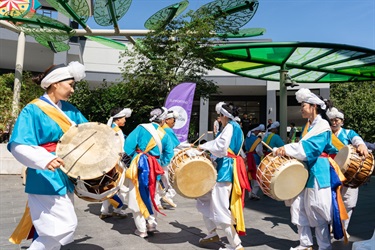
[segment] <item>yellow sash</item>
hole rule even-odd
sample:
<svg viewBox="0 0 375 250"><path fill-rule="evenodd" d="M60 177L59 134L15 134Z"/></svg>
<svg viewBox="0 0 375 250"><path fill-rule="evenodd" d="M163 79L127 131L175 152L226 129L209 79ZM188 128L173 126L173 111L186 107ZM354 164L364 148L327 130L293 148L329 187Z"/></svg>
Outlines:
<svg viewBox="0 0 375 250"><path fill-rule="evenodd" d="M254 152L255 149L258 144L260 143L261 139L262 138L257 137L257 138L254 142L249 150L249 152Z"/></svg>
<svg viewBox="0 0 375 250"><path fill-rule="evenodd" d="M58 124L64 133L71 127L71 124L67 118L60 112L54 107L41 99L37 98L29 103L34 104L38 107L48 116L54 121ZM22 240L27 238L32 228L32 220L29 208L27 203L26 207L22 218L16 228L13 232L9 239L10 242L14 244L21 244Z"/></svg>
<svg viewBox="0 0 375 250"><path fill-rule="evenodd" d="M142 214L144 218L149 218L150 214L147 208L142 199L139 191L138 172L138 163L141 155L147 153L153 148L156 146L156 142L154 138L152 136L144 152L139 153L132 161L129 167L126 171L126 178L128 178L133 182L135 189L136 194L136 198L140 211ZM164 129L163 129L159 126L157 130L158 134L161 140L164 137L165 133Z"/></svg>
<svg viewBox="0 0 375 250"><path fill-rule="evenodd" d="M345 146L333 132L331 137L333 146L339 150L340 150Z"/></svg>
<svg viewBox="0 0 375 250"><path fill-rule="evenodd" d="M269 145L271 140L274 135L274 133L270 133L268 136L266 141L264 142L268 145Z"/></svg>
<svg viewBox="0 0 375 250"><path fill-rule="evenodd" d="M35 99L29 103L34 104L37 106L48 116L54 121L58 124L64 133L70 128L72 124L70 122L66 117L53 106L44 101L40 99Z"/></svg>
<svg viewBox="0 0 375 250"><path fill-rule="evenodd" d="M240 231L245 232L246 230L245 226L243 210L242 201L242 191L238 177L236 160L234 160L233 165L233 180L231 196L230 202L231 200L230 208L236 223L236 231L238 232ZM229 148L228 151L229 152L235 155L233 151Z"/></svg>
<svg viewBox="0 0 375 250"><path fill-rule="evenodd" d="M310 123L308 120L307 122L302 133L302 137L306 135L308 132L308 130Z"/></svg>

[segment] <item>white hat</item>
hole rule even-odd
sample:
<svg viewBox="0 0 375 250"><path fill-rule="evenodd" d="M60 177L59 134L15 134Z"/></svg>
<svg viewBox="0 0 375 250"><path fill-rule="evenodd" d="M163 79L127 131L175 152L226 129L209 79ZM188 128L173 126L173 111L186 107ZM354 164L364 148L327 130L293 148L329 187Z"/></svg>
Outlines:
<svg viewBox="0 0 375 250"><path fill-rule="evenodd" d="M327 112L326 113L329 119L333 119L337 118L344 119L344 114L337 109L338 108L332 107L331 109L327 110Z"/></svg>
<svg viewBox="0 0 375 250"><path fill-rule="evenodd" d="M260 124L260 125L252 129L251 131L264 131L265 130L265 126L262 124Z"/></svg>
<svg viewBox="0 0 375 250"><path fill-rule="evenodd" d="M149 118L150 122L157 121L161 121L166 119L168 111L167 108L163 107L159 108L157 108L151 111L150 114L151 118L150 119Z"/></svg>
<svg viewBox="0 0 375 250"><path fill-rule="evenodd" d="M220 103L216 104L215 111L216 109L217 114L221 114L233 120L235 119L233 115L231 114L221 106L226 105L226 103L224 102L218 102Z"/></svg>
<svg viewBox="0 0 375 250"><path fill-rule="evenodd" d="M74 81L79 81L83 79L86 75L85 72L85 66L80 63L76 61L72 61L67 66L63 64L55 66L49 71L47 73L44 77L41 82L41 86L43 89L47 89L51 84L59 82L65 80L70 79L74 79Z"/></svg>
<svg viewBox="0 0 375 250"><path fill-rule="evenodd" d="M272 123L268 130L275 129L279 127L280 125L278 121L276 121Z"/></svg>
<svg viewBox="0 0 375 250"><path fill-rule="evenodd" d="M119 118L124 117L129 118L131 116L132 110L129 108L124 108L124 109L120 111L120 112L109 118L108 122L107 120L107 125L110 126L112 125L114 117L115 118Z"/></svg>
<svg viewBox="0 0 375 250"><path fill-rule="evenodd" d="M305 102L311 104L315 104L321 106L321 107L324 111L326 108L325 102L322 100L316 95L306 88L301 88L295 93L297 101L300 103Z"/></svg>
<svg viewBox="0 0 375 250"><path fill-rule="evenodd" d="M179 117L179 113L177 111L169 110L167 114L166 119L173 118L177 119Z"/></svg>

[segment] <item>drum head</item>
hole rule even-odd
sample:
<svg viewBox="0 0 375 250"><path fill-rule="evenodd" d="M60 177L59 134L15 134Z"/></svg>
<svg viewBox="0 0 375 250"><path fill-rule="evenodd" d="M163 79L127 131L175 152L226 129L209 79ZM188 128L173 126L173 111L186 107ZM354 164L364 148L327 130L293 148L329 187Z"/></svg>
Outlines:
<svg viewBox="0 0 375 250"><path fill-rule="evenodd" d="M120 158L120 152L122 152L121 138L114 130L105 124L91 122L89 123L85 123L71 127L61 138L57 145L56 151L56 155L64 160L65 166L60 169L72 178L79 178L83 180L95 179L108 172L116 166Z"/></svg>
<svg viewBox="0 0 375 250"><path fill-rule="evenodd" d="M338 165L343 173L345 173L347 170L350 163L350 159L352 150L351 145L346 145L348 146L345 146L340 150L339 151L335 157L334 160Z"/></svg>
<svg viewBox="0 0 375 250"><path fill-rule="evenodd" d="M274 172L274 176L271 182L271 189L270 191L272 195L276 200L283 201L296 197L304 188L306 184L308 177L308 172L302 163L297 160L291 160L286 162L282 165Z"/></svg>
<svg viewBox="0 0 375 250"><path fill-rule="evenodd" d="M173 186L178 193L182 196L186 198L197 198L202 196L209 192L213 187L216 183L217 173L210 160L202 156L192 159L180 164L176 170L175 168L175 181L173 184Z"/></svg>

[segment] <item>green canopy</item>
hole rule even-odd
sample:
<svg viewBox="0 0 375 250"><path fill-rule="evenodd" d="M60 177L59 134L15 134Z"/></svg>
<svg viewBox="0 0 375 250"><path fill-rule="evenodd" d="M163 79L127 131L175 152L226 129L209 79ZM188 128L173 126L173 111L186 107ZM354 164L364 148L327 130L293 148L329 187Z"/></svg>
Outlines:
<svg viewBox="0 0 375 250"><path fill-rule="evenodd" d="M280 68L287 69L291 78L299 83L325 83L357 81L370 81L375 80L375 50L348 45L306 42L268 42L266 43L252 43L231 45L215 46L214 52L217 56L218 68L241 76L265 80L276 81L280 81Z"/></svg>
<svg viewBox="0 0 375 250"><path fill-rule="evenodd" d="M287 132L286 130L287 116L287 91L286 80L288 75L298 83L326 83L345 82L368 81L375 81L375 50L359 47L347 45L323 43L303 42L268 42L266 43L252 43L229 45L216 46L213 53L217 56L217 67L228 72L246 77L272 81L280 81L280 101L279 105L280 135L285 141Z"/></svg>

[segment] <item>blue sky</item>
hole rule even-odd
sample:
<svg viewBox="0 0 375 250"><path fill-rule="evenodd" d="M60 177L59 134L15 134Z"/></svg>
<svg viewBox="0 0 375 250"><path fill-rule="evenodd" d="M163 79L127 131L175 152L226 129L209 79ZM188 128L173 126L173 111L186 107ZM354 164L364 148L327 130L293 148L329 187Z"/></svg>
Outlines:
<svg viewBox="0 0 375 250"><path fill-rule="evenodd" d="M255 38L270 39L276 42L301 41L306 42L324 42L345 44L375 49L375 0L277 0L259 0L259 8L251 21L242 28L265 28L267 32L263 35ZM153 14L159 10L167 6L178 2L178 0L133 0L131 5L128 11L123 18L118 22L121 29L144 29L144 22ZM204 4L212 1L208 0L191 0L187 10L195 10ZM104 27L96 25L92 17L88 23L91 28L96 29L107 29L112 27Z"/></svg>

